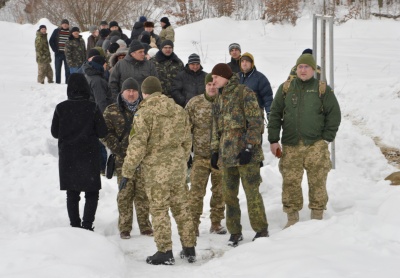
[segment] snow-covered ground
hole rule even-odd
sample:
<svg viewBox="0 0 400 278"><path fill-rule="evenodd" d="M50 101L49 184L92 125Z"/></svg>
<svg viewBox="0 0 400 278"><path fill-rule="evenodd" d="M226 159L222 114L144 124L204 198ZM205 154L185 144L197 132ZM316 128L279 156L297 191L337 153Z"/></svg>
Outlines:
<svg viewBox="0 0 400 278"><path fill-rule="evenodd" d="M324 221L310 221L309 215L306 176L304 180L305 205L300 214L301 222L286 230L281 230L287 220L281 205L281 177L277 166L278 160L271 155L266 137L264 141L265 165L261 170L263 181L261 189L269 222L270 237L251 242L254 232L250 229L244 193L240 191L244 240L237 248L226 247L228 236L209 235L209 193L207 194L197 247L198 261L191 265L179 258L180 245L175 225L173 231L175 266L153 266L145 264L145 258L157 251L152 238L139 235L136 219L134 223L133 236L130 240L121 240L117 231L116 180L103 180L94 233L69 227L64 192L59 191L58 172L57 141L50 136L50 125L55 105L66 99L66 85L38 84L34 45L35 32L40 24L47 24L49 36L56 27L44 19L33 26L1 22L2 38L0 44L1 61L0 76L0 277L265 277L396 277L400 277L400 187L391 186L383 178L397 170L388 163L375 145L372 138L377 137L385 144L400 149L400 54L400 21L374 19L369 21L351 21L334 29L335 57L335 91L342 109L343 118L336 140L336 170L332 170L328 178L329 202ZM240 43L243 52L254 54L256 67L269 78L274 90L283 82L303 49L312 47L312 19L303 17L295 27L288 25L266 25L261 21L234 21L228 18L208 19L176 29L175 53L186 63L189 55L195 51L201 56L204 69L209 72L216 63L229 61L228 45L233 42Z"/></svg>

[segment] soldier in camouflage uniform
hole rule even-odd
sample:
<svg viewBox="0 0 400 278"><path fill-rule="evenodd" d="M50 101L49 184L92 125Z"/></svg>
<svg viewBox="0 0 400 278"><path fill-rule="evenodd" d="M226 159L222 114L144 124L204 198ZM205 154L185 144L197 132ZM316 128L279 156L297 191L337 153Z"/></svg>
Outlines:
<svg viewBox="0 0 400 278"><path fill-rule="evenodd" d="M188 103L185 108L188 112L193 140L193 149L194 155L193 164L190 177L191 182L190 195L190 201L192 216L196 230L196 235L199 236L199 231L200 217L203 211L203 200L206 193L206 189L209 177L211 173L212 195L210 202L210 214L211 224L210 233L222 234L226 234L226 229L221 225L221 221L224 217L225 204L223 199L222 188L222 178L221 171L211 167L210 162L211 155L210 150L210 144L212 125L212 105L217 96L218 91L214 85L211 74L207 74L205 79L206 91L204 94L193 97Z"/></svg>
<svg viewBox="0 0 400 278"><path fill-rule="evenodd" d="M227 229L231 235L228 245L237 246L239 241L243 239L242 234L242 227L240 223L241 213L238 197L239 183L241 179L246 196L250 221L252 227L256 234L253 240L260 237L268 237L268 225L263 200L259 190L261 179L259 167L264 158L261 143L261 134L263 127L263 118L258 103L256 94L244 85L240 84L238 78L227 64L220 63L213 68L212 75L215 86L221 90L219 94L215 111L217 121L213 124L211 148L212 153L211 164L213 168L222 167L223 179L222 178L224 197L227 209L226 216Z"/></svg>
<svg viewBox="0 0 400 278"><path fill-rule="evenodd" d="M38 80L37 78L38 83L44 84L45 77L47 77L48 83L53 83L53 71L50 64L51 62L51 58L48 41L47 40L47 29L45 25L41 25L36 33L35 45L36 55L36 61L38 64Z"/></svg>
<svg viewBox="0 0 400 278"><path fill-rule="evenodd" d="M117 102L108 106L104 112L105 121L109 132L107 136L102 141L116 156L116 169L118 185L122 178L121 174L123 161L125 157L129 142L129 133L132 125L132 121L141 99L138 92L139 88L137 81L132 78L129 78L124 81L121 92L117 98ZM149 202L142 181L140 167L134 173L133 178L128 181L126 188L118 192L117 202L118 202L119 217L118 226L121 239L129 239L132 228L133 216L133 204L134 202L140 233L143 235L152 235L153 233L151 224L149 220Z"/></svg>
<svg viewBox="0 0 400 278"><path fill-rule="evenodd" d="M162 17L164 18L161 18L160 22L162 29L159 35L161 42L161 43L167 40L174 42L175 34L175 32L169 21L170 20L166 17Z"/></svg>
<svg viewBox="0 0 400 278"><path fill-rule="evenodd" d="M141 89L144 98L137 113L135 114L133 127L130 134L130 140L122 170L123 179L120 184L121 188L125 187L130 178L134 177L136 169L140 164L142 172L144 185L150 202L150 211L152 218L154 230L154 238L158 251L152 256L147 257L147 264L174 264L174 259L172 251L171 228L169 213L170 208L178 226L178 231L183 249L180 257L186 257L190 263L196 260L195 252L196 238L188 200L188 189L186 183L187 160L190 154L191 146L190 126L188 116L184 109L161 93L162 87L158 78L150 76L143 81Z"/></svg>
<svg viewBox="0 0 400 278"><path fill-rule="evenodd" d="M283 211L288 215L288 221L284 229L299 222L299 212L303 206L303 200L301 184L303 175L305 169L307 173L309 188L309 206L311 210L311 218L321 220L328 200L326 185L327 175L331 168L331 164L328 144L334 140L341 120L340 108L336 98L331 88L327 85L325 91L321 91L320 82L313 77L317 66L312 54L307 53L301 55L297 61L297 77L290 81L288 89L284 89L285 82L279 87L271 107L270 120L268 124L268 139L270 143L271 152L276 155L281 149L279 142L281 128L283 151L279 164L279 168L283 178L282 195Z"/></svg>
<svg viewBox="0 0 400 278"><path fill-rule="evenodd" d="M149 60L154 63L157 70L158 76L160 81L162 85L162 93L169 97L172 97L171 94L173 82L177 74L183 70L184 70L184 64L173 51L174 44L171 40L166 40L161 44L161 48L154 57Z"/></svg>
<svg viewBox="0 0 400 278"><path fill-rule="evenodd" d="M78 70L85 61L86 59L86 49L85 42L80 34L80 31L78 27L73 27L71 30L69 38L66 43L65 46L65 54L68 66L71 74L77 72Z"/></svg>

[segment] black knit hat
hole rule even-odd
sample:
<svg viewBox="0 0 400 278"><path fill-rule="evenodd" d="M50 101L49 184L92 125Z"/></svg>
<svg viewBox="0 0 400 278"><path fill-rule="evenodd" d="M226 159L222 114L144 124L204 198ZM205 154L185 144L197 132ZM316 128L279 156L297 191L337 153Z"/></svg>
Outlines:
<svg viewBox="0 0 400 278"><path fill-rule="evenodd" d="M313 53L312 49L308 48L306 49L301 53L304 54L313 54Z"/></svg>
<svg viewBox="0 0 400 278"><path fill-rule="evenodd" d="M46 25L40 25L38 29L39 32L42 28L43 28L47 29Z"/></svg>
<svg viewBox="0 0 400 278"><path fill-rule="evenodd" d="M106 63L106 62L105 58L99 55L95 56L94 56L91 62L97 63L98 64L102 66Z"/></svg>
<svg viewBox="0 0 400 278"><path fill-rule="evenodd" d="M141 86L141 89L142 93L147 94L152 94L156 92L162 92L162 87L160 81L157 77L152 76L148 76L143 82Z"/></svg>
<svg viewBox="0 0 400 278"><path fill-rule="evenodd" d="M143 23L147 21L147 18L144 16L140 16L139 18L139 22L142 22Z"/></svg>
<svg viewBox="0 0 400 278"><path fill-rule="evenodd" d="M89 58L95 56L100 55L100 52L96 49L93 48L89 50L87 57Z"/></svg>
<svg viewBox="0 0 400 278"><path fill-rule="evenodd" d="M233 73L231 69L227 64L223 63L218 63L220 64L215 65L213 69L212 70L212 75L215 75L220 76L224 78L229 79L232 77Z"/></svg>
<svg viewBox="0 0 400 278"><path fill-rule="evenodd" d="M116 21L111 21L109 24L109 28L116 26L119 27L118 22Z"/></svg>
<svg viewBox="0 0 400 278"><path fill-rule="evenodd" d="M191 64L196 63L200 64L200 59L199 55L198 55L194 53L193 53L189 56L188 60L188 64Z"/></svg>
<svg viewBox="0 0 400 278"><path fill-rule="evenodd" d="M137 81L134 78L130 77L123 82L121 89L121 92L123 92L128 89L132 89L138 91L139 91L139 85Z"/></svg>
<svg viewBox="0 0 400 278"><path fill-rule="evenodd" d="M160 21L161 22L166 23L164 24L169 24L170 23L168 18L166 17L162 17Z"/></svg>
<svg viewBox="0 0 400 278"><path fill-rule="evenodd" d="M174 47L174 43L170 40L166 40L162 42L161 45L161 49L167 45L171 46L173 48Z"/></svg>
<svg viewBox="0 0 400 278"><path fill-rule="evenodd" d="M108 25L108 22L106 21L102 21L101 20L100 25Z"/></svg>
<svg viewBox="0 0 400 278"><path fill-rule="evenodd" d="M73 27L70 32L72 34L74 32L80 32L80 31L79 27Z"/></svg>
<svg viewBox="0 0 400 278"><path fill-rule="evenodd" d="M120 46L119 44L115 42L116 43L111 43L109 47L108 48L109 53L115 53L118 49Z"/></svg>
<svg viewBox="0 0 400 278"><path fill-rule="evenodd" d="M132 43L131 41L129 49L128 54L132 54L131 53L141 49L144 49L145 48L141 42L137 40L132 40Z"/></svg>

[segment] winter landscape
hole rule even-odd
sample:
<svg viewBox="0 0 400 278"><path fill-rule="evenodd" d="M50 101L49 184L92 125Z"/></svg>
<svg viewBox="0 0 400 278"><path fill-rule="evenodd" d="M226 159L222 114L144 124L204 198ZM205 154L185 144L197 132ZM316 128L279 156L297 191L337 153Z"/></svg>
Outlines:
<svg viewBox="0 0 400 278"><path fill-rule="evenodd" d="M263 181L260 188L263 197L269 223L270 237L251 241L254 235L249 223L244 192L240 191L244 240L236 249L226 245L229 236L211 235L207 232L210 226L208 201L211 196L207 193L197 246L197 262L191 265L179 258L180 245L175 224L173 230L175 266L154 266L146 264L145 259L156 251L153 238L140 235L134 219L133 237L128 240L120 239L117 227L118 213L116 203L117 181L103 178L94 232L69 227L64 192L59 191L57 141L50 134L51 121L56 104L66 99L66 84L38 84L34 45L35 32L40 24L46 24L50 35L56 26L44 18L34 25L0 22L2 37L0 44L1 61L0 76L0 181L0 277L190 277L327 277L400 278L400 188L383 179L398 169L387 161L375 142L400 149L400 21L374 18L370 20L352 20L334 27L334 55L335 92L342 109L342 121L336 140L336 169L331 171L328 177L329 202L324 221L310 220L310 211L307 206L307 179L302 180L305 202L298 224L282 231L287 219L281 204L281 176L278 169L278 160L269 152L269 144L264 133L264 166L261 170ZM229 61L228 45L233 42L240 43L243 52L254 54L256 67L268 77L275 93L304 49L312 47L312 18L310 14L299 19L296 26L265 24L263 20L235 21L229 18L208 19L176 28L175 53L186 63L190 53L199 53L205 71L210 72L215 63Z"/></svg>

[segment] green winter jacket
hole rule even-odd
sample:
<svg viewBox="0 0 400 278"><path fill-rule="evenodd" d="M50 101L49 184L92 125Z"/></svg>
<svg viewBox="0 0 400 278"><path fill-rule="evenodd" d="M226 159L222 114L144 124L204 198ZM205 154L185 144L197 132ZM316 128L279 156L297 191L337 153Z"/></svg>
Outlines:
<svg viewBox="0 0 400 278"><path fill-rule="evenodd" d="M327 85L325 93L320 96L319 89L319 81L313 77L306 81L296 78L292 80L285 98L283 91L283 84L281 84L273 100L268 126L268 139L270 143L277 143L280 139L280 130L283 129L281 141L283 145L297 145L301 139L305 145L310 145L317 141L322 139L330 142L334 140L341 121L341 114L338 102L331 88Z"/></svg>
<svg viewBox="0 0 400 278"><path fill-rule="evenodd" d="M37 31L36 34L35 44L36 56L36 62L40 64L41 63L49 63L52 61L51 58L48 41L47 40L47 34L43 34L39 31Z"/></svg>

